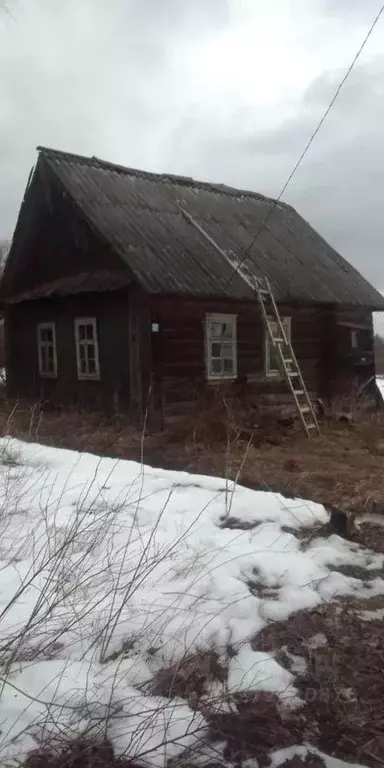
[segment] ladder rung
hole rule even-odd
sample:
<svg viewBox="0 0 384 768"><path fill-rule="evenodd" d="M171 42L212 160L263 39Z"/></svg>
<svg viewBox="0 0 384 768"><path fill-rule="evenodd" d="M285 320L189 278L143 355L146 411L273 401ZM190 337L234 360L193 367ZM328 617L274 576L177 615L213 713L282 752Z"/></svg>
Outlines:
<svg viewBox="0 0 384 768"><path fill-rule="evenodd" d="M259 277L255 282L255 289L260 307L262 319L271 342L279 353L279 357L282 364L289 388L294 399L296 408L306 435L310 438L310 431L320 432L315 413L304 382L301 370L290 339L286 335L282 319L275 301L274 294L267 278L263 280ZM269 317L269 310L273 310L273 323ZM293 356L284 358L284 354Z"/></svg>

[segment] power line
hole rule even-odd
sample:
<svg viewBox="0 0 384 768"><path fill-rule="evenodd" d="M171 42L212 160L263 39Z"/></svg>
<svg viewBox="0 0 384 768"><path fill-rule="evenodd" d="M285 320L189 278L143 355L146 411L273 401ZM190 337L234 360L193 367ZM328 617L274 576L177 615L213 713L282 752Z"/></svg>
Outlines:
<svg viewBox="0 0 384 768"><path fill-rule="evenodd" d="M273 204L264 220L263 220L250 245L247 249L240 263L237 265L229 279L227 285L239 271L244 262L270 218L275 210L278 203L289 185L321 128L330 112L347 80L373 32L384 11L384 3L383 3L366 34L361 44L338 86L328 106L314 130L283 186L278 196L274 201Z"/></svg>

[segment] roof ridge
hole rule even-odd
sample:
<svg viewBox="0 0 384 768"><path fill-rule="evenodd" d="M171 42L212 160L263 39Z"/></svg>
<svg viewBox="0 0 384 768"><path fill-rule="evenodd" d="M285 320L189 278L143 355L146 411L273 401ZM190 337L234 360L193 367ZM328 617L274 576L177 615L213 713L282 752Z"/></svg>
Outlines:
<svg viewBox="0 0 384 768"><path fill-rule="evenodd" d="M142 178L158 181L158 180L169 181L187 186L192 186L203 189L238 198L243 196L280 206L284 208L290 208L290 205L252 190L246 190L222 183L218 182L211 182L199 180L192 177L165 172L163 173L142 170L104 160L96 156L87 156L46 147L39 145L36 150L47 155L58 156L70 160L79 161L87 165L104 169L136 176Z"/></svg>

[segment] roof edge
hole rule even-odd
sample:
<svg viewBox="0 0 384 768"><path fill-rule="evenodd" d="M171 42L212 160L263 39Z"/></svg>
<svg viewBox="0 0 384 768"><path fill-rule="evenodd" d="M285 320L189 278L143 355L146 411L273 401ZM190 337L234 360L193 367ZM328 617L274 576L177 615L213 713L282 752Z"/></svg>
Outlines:
<svg viewBox="0 0 384 768"><path fill-rule="evenodd" d="M147 179L169 181L183 185L197 187L209 191L234 197L248 197L276 206L280 206L286 209L293 208L289 204L254 191L239 188L219 182L212 182L204 181L187 176L170 173L168 172L162 173L134 168L104 160L94 155L88 156L60 150L39 145L36 150L46 156L47 159L54 158L77 162L93 167L102 168L112 171Z"/></svg>

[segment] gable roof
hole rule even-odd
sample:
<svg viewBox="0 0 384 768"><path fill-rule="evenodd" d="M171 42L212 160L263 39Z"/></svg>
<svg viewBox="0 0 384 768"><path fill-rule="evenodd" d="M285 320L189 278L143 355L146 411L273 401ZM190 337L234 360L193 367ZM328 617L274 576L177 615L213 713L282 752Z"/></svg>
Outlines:
<svg viewBox="0 0 384 768"><path fill-rule="evenodd" d="M90 158L40 147L38 165L44 164L76 203L91 226L117 253L146 292L200 296L214 296L232 299L250 299L254 295L248 277L268 277L277 300L363 306L375 309L384 309L384 298L290 206L253 192L239 190L220 184L211 184L184 177L139 171L106 162L95 157Z"/></svg>

